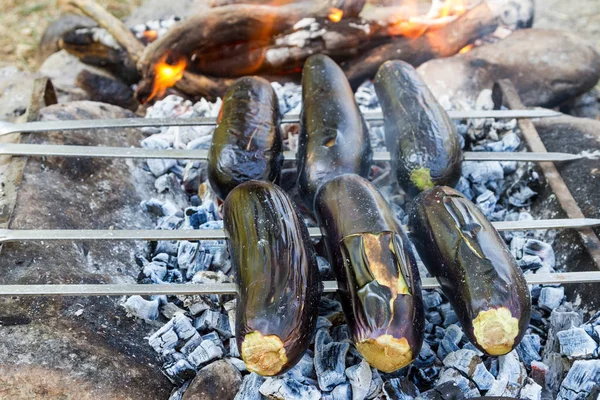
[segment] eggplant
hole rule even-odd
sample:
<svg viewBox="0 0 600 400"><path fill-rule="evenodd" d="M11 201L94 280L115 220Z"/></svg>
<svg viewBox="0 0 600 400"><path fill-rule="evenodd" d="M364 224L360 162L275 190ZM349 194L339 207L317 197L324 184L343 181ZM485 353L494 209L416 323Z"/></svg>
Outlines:
<svg viewBox="0 0 600 400"><path fill-rule="evenodd" d="M367 177L370 169L372 153L368 129L357 105L352 90L342 69L330 58L324 55L315 55L308 58L303 67L302 80L302 105L298 143L297 160L298 182L300 198L309 210L313 212L314 198L320 185L331 178L344 173L354 173Z"/></svg>
<svg viewBox="0 0 600 400"><path fill-rule="evenodd" d="M420 192L440 185L455 186L461 175L462 152L458 134L454 125L446 112L437 101L417 72L410 64L402 61L386 61L379 69L373 82L381 105L384 119L385 142L391 156L392 167L399 185L409 196L414 197Z"/></svg>
<svg viewBox="0 0 600 400"><path fill-rule="evenodd" d="M390 373L407 365L417 357L423 342L424 328L424 312L420 278L414 254L407 235L395 218L390 207L383 197L371 183L358 175L346 174L332 179L321 186L315 198L315 210L337 280L344 313L356 347L368 363L383 372Z"/></svg>
<svg viewBox="0 0 600 400"><path fill-rule="evenodd" d="M299 361L310 344L316 326L321 290L317 260L306 226L297 213L293 203L284 191L272 183L261 181L250 181L234 188L224 202L224 225L234 272L239 289L237 304L235 334L240 353L249 371L266 376L279 375L292 367Z"/></svg>
<svg viewBox="0 0 600 400"><path fill-rule="evenodd" d="M419 195L409 206L409 226L422 259L431 275L437 278L444 293L454 308L465 333L471 342L479 349L488 355L497 356L506 354L517 346L529 325L531 308L530 294L523 273L501 237L477 206L458 192L448 187L437 187Z"/></svg>
<svg viewBox="0 0 600 400"><path fill-rule="evenodd" d="M278 183L283 161L283 144L279 125L281 119L278 100L275 92L267 80L257 77L243 77L235 81L229 88L224 96L208 156L208 176L211 187L223 201L232 189L241 183L251 180L263 180Z"/></svg>

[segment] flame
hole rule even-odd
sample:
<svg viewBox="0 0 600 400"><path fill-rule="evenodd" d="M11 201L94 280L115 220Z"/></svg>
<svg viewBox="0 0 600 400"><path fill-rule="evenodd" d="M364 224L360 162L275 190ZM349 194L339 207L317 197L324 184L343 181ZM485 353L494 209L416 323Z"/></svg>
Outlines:
<svg viewBox="0 0 600 400"><path fill-rule="evenodd" d="M425 15L418 15L418 8L415 0L404 5L402 15L398 15L393 22L388 25L388 31L390 35L397 36L401 35L412 38L416 38L422 35L428 30L436 29L442 27L467 11L467 0L448 0L442 1L438 0L434 0L430 9Z"/></svg>
<svg viewBox="0 0 600 400"><path fill-rule="evenodd" d="M339 22L342 18L344 13L343 10L336 8L331 8L330 13L328 17L331 21L335 23Z"/></svg>
<svg viewBox="0 0 600 400"><path fill-rule="evenodd" d="M149 95L148 100L149 101L157 96L159 97L163 96L166 90L174 85L183 77L183 73L187 65L185 58L178 59L175 64L169 64L167 61L169 54L164 55L160 61L155 64L155 77L151 94Z"/></svg>
<svg viewBox="0 0 600 400"><path fill-rule="evenodd" d="M470 44L464 47L457 53L462 54L463 54L468 52L473 49L474 45L472 44Z"/></svg>

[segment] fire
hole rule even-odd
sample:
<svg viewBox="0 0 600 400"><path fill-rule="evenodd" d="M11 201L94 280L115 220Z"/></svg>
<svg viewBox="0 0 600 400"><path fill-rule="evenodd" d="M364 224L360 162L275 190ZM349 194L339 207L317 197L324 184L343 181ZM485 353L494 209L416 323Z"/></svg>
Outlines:
<svg viewBox="0 0 600 400"><path fill-rule="evenodd" d="M178 59L175 64L170 64L166 62L170 54L166 54L158 63L155 64L155 77L152 91L148 99L148 101L157 96L159 97L163 95L167 89L173 86L183 77L183 73L187 65L186 59L182 58Z"/></svg>
<svg viewBox="0 0 600 400"><path fill-rule="evenodd" d="M336 23L340 21L342 19L343 15L343 10L336 8L331 8L330 13L328 17L332 22Z"/></svg>
<svg viewBox="0 0 600 400"><path fill-rule="evenodd" d="M142 36L146 44L147 43L151 43L156 40L158 36L158 32L154 30L147 30L143 32Z"/></svg>
<svg viewBox="0 0 600 400"><path fill-rule="evenodd" d="M442 27L467 11L467 0L447 0L443 1L437 0L433 0L430 10L424 15L418 15L419 8L415 2L408 2L404 5L402 15L398 15L394 22L387 27L390 34L396 36L400 35L412 38L416 38L422 35L428 30L436 29Z"/></svg>
<svg viewBox="0 0 600 400"><path fill-rule="evenodd" d="M459 49L459 54L463 54L468 52L473 49L474 45L472 44L470 44L464 47L460 50Z"/></svg>

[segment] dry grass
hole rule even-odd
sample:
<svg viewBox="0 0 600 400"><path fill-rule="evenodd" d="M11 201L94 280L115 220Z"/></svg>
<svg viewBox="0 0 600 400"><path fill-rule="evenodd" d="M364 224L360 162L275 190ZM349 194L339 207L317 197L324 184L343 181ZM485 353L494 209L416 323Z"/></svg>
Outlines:
<svg viewBox="0 0 600 400"><path fill-rule="evenodd" d="M57 0L0 0L0 67L15 65L24 70L32 71L37 68L35 54L38 43L46 27L63 13L64 9ZM116 16L121 18L130 14L132 10L140 4L142 0L97 0L98 3L105 7Z"/></svg>

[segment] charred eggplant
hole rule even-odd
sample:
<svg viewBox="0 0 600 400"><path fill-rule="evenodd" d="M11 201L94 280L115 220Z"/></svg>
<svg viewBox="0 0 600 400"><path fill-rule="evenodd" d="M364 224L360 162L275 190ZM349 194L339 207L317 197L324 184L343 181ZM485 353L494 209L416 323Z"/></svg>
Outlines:
<svg viewBox="0 0 600 400"><path fill-rule="evenodd" d="M319 186L331 178L344 173L355 173L365 177L368 175L372 158L372 153L368 129L356 103L353 92L343 71L333 60L324 55L315 55L308 58L304 65L302 77L302 97L303 103L300 119L300 130L298 142L297 161L299 193L306 207L312 211L315 195Z"/></svg>
<svg viewBox="0 0 600 400"><path fill-rule="evenodd" d="M408 63L401 61L387 61L379 69L373 82L381 105L383 114L386 146L391 154L392 166L399 184L408 194L412 196L438 185L454 186L460 179L462 155L458 134L452 121L427 87L415 69Z"/></svg>
<svg viewBox="0 0 600 400"><path fill-rule="evenodd" d="M415 244L429 272L438 279L444 293L451 303L468 338L481 351L494 356L506 354L518 345L529 324L530 316L530 294L523 274L501 237L477 207L458 192L448 187L436 187L418 196L411 205L409 213L411 233L416 237Z"/></svg>
<svg viewBox="0 0 600 400"><path fill-rule="evenodd" d="M316 325L321 288L316 256L303 220L299 217L291 200L282 189L269 182L251 181L240 185L231 191L224 204L224 227L228 238L231 258L239 289L236 319L236 335L239 351L249 371L268 376L281 374L298 362L309 345Z"/></svg>
<svg viewBox="0 0 600 400"><path fill-rule="evenodd" d="M221 199L225 199L228 193L239 184L251 180L262 180L278 182L283 161L282 147L283 147L279 124L281 119L277 97L269 82L262 78L254 77L244 77L235 81L228 89L222 104L208 157L208 177L212 188Z"/></svg>
<svg viewBox="0 0 600 400"><path fill-rule="evenodd" d="M396 220L388 204L372 184L358 175L346 174L332 179L321 186L315 200L315 210L336 276L345 316L357 349L372 366L384 372L392 372L412 362L418 355L423 342L424 314L420 278L413 252L406 234Z"/></svg>

